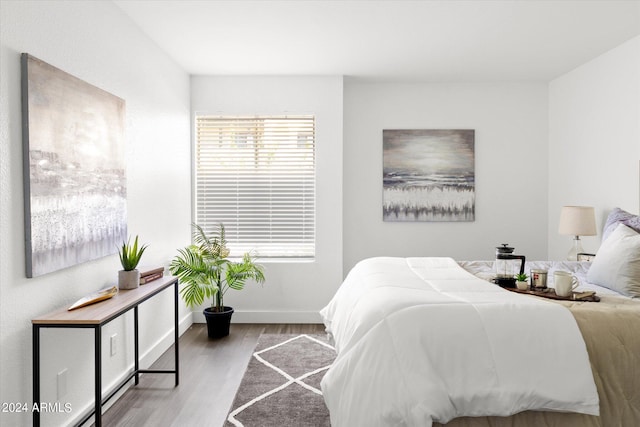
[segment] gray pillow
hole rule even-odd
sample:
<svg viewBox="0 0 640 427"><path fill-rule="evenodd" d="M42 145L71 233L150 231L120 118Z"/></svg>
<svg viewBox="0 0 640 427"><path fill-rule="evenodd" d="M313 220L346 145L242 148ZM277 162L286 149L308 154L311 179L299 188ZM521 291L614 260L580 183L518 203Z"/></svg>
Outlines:
<svg viewBox="0 0 640 427"><path fill-rule="evenodd" d="M616 228L620 223L624 224L637 232L640 232L640 216L632 214L621 209L617 207L608 215L603 231L603 236L602 241L604 242L608 237Z"/></svg>
<svg viewBox="0 0 640 427"><path fill-rule="evenodd" d="M618 224L607 240L602 243L587 274L587 281L608 288L630 297L640 297L640 234L623 224Z"/></svg>

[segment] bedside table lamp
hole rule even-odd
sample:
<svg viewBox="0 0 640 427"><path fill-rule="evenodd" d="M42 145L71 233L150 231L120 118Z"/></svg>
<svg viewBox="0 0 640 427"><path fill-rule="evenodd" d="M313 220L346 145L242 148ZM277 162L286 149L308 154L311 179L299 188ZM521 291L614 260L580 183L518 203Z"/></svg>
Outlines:
<svg viewBox="0 0 640 427"><path fill-rule="evenodd" d="M558 233L564 235L574 235L574 244L568 255L567 260L577 260L577 254L584 251L583 250L579 236L593 236L597 234L596 230L594 208L585 206L563 206L561 210Z"/></svg>

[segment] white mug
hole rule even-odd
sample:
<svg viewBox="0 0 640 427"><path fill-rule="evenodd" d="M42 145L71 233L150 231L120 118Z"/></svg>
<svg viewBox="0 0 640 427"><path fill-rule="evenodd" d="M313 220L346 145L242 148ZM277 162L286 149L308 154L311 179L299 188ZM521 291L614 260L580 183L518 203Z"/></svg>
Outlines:
<svg viewBox="0 0 640 427"><path fill-rule="evenodd" d="M579 285L578 279L570 273L565 271L555 271L554 274L554 281L555 291L556 295L563 297L567 297L572 295L573 290Z"/></svg>

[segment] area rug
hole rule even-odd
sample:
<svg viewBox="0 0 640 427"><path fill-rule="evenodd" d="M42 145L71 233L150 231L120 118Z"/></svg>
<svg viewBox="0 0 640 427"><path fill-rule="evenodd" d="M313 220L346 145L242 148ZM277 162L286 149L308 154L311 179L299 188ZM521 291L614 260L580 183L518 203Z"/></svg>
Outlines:
<svg viewBox="0 0 640 427"><path fill-rule="evenodd" d="M330 426L329 415L320 388L320 381L335 359L335 350L328 342L326 335L299 335L263 334L259 338L256 348L251 358L224 427L281 427L285 426L308 427Z"/></svg>

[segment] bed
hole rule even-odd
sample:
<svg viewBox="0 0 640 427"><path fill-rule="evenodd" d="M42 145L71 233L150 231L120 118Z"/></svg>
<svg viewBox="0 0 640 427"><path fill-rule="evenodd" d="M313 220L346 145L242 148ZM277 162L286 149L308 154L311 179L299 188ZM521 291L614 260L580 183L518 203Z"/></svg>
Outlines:
<svg viewBox="0 0 640 427"><path fill-rule="evenodd" d="M592 262L528 262L525 269L546 268L551 278L554 269L570 271L580 279L580 290L596 290L601 302L556 301L504 290L488 281L493 265L488 261L457 262L450 258L404 258L382 257L363 260L352 269L332 300L321 312L327 331L335 342L337 357L321 384L333 427L382 426L446 426L450 427L507 426L517 427L564 426L640 426L640 301L633 292L640 291L640 235L632 226L615 224Z"/></svg>

